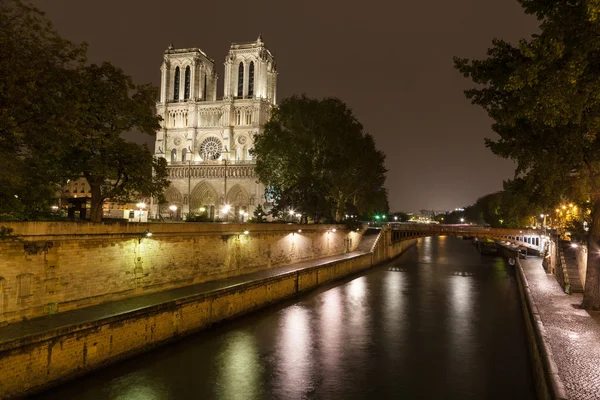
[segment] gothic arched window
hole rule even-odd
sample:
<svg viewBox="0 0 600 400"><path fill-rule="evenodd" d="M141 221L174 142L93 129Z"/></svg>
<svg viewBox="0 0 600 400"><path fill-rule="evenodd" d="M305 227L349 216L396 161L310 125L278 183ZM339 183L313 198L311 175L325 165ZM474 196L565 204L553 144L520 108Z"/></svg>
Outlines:
<svg viewBox="0 0 600 400"><path fill-rule="evenodd" d="M251 60L249 68L249 82L248 93L248 97L253 97L254 93L254 64Z"/></svg>
<svg viewBox="0 0 600 400"><path fill-rule="evenodd" d="M203 95L203 100L206 100L207 86L207 76L208 75L204 74L204 78Z"/></svg>
<svg viewBox="0 0 600 400"><path fill-rule="evenodd" d="M238 72L238 88L237 97L243 97L243 90L244 70L244 66L242 62L240 62Z"/></svg>
<svg viewBox="0 0 600 400"><path fill-rule="evenodd" d="M182 151L182 162L186 162L187 152L187 148L184 148Z"/></svg>
<svg viewBox="0 0 600 400"><path fill-rule="evenodd" d="M177 66L175 70L174 83L174 100L179 100L179 96L180 76L180 68L178 67Z"/></svg>
<svg viewBox="0 0 600 400"><path fill-rule="evenodd" d="M176 149L172 149L171 154L171 161L173 164L176 160L177 151Z"/></svg>
<svg viewBox="0 0 600 400"><path fill-rule="evenodd" d="M191 73L190 68L188 65L185 70L185 78L184 95L184 99L186 100L190 98L190 75Z"/></svg>

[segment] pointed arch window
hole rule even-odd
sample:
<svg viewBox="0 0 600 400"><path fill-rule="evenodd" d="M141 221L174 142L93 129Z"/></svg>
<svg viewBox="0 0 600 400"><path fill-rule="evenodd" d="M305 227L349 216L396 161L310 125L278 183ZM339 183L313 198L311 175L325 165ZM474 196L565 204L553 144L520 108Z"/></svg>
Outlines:
<svg viewBox="0 0 600 400"><path fill-rule="evenodd" d="M185 78L184 95L184 99L187 100L190 98L190 77L191 73L190 68L188 65L185 70Z"/></svg>
<svg viewBox="0 0 600 400"><path fill-rule="evenodd" d="M171 154L171 163L177 162L176 161L177 151L176 149L172 149Z"/></svg>
<svg viewBox="0 0 600 400"><path fill-rule="evenodd" d="M239 98L243 97L243 91L244 71L244 66L242 62L240 62L238 70L238 84L237 97L239 97Z"/></svg>
<svg viewBox="0 0 600 400"><path fill-rule="evenodd" d="M252 98L254 95L254 65L253 61L251 61L249 67L249 82L248 93L248 97Z"/></svg>
<svg viewBox="0 0 600 400"><path fill-rule="evenodd" d="M207 76L208 75L204 74L204 78L203 95L203 100L206 100L207 88Z"/></svg>
<svg viewBox="0 0 600 400"><path fill-rule="evenodd" d="M178 67L177 66L175 70L174 83L174 100L179 100L179 96L180 76L180 68Z"/></svg>
<svg viewBox="0 0 600 400"><path fill-rule="evenodd" d="M186 161L187 155L187 148L184 148L182 151L182 162L186 162L187 160Z"/></svg>

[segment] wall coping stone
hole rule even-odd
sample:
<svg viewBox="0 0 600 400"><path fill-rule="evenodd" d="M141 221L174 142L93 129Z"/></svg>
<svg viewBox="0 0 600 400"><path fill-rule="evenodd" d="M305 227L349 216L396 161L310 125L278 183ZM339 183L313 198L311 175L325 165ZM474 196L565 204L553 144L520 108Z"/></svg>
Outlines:
<svg viewBox="0 0 600 400"><path fill-rule="evenodd" d="M189 223L141 223L135 222L121 223L59 222L0 222L0 226L13 229L12 235L19 236L61 236L84 235L117 235L122 234L139 235L148 230L154 234L240 234L247 229L250 233L289 232L295 232L299 229L307 232L336 230L345 230L345 225L327 224L317 224L267 223L256 224L250 223L203 223L199 222Z"/></svg>

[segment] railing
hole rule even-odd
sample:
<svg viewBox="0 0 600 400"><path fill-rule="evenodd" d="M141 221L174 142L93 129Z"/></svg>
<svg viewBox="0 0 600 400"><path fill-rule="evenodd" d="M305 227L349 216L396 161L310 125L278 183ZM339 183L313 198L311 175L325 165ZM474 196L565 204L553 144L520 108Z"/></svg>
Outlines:
<svg viewBox="0 0 600 400"><path fill-rule="evenodd" d="M560 240L556 240L557 256L557 261L560 265L558 269L562 274L563 286L563 290L567 291L571 288L570 283L568 271L566 261L564 257L564 252ZM559 281L560 284L560 278Z"/></svg>
<svg viewBox="0 0 600 400"><path fill-rule="evenodd" d="M169 166L167 169L169 178L173 179L178 178L200 178L204 179L209 178L224 178L225 176L228 178L255 178L257 177L254 170L254 165L231 165L195 165Z"/></svg>
<svg viewBox="0 0 600 400"><path fill-rule="evenodd" d="M502 241L510 242L518 245L524 247L541 252L544 246L545 235L541 232L537 230L504 229L500 228L493 228L481 226L456 225L411 224L401 223L388 223L379 225L386 225L392 228L392 231L405 233L401 235L392 235L393 240L404 240L408 238L438 235L447 235L473 237L486 237Z"/></svg>
<svg viewBox="0 0 600 400"><path fill-rule="evenodd" d="M223 166L228 165L226 166L241 165L250 165L254 166L257 162L254 160L227 160L227 162L220 160L214 161L216 160L210 160L206 161L191 161L193 162L187 161L169 161L168 168L178 166L176 167L184 166L188 167L201 166Z"/></svg>

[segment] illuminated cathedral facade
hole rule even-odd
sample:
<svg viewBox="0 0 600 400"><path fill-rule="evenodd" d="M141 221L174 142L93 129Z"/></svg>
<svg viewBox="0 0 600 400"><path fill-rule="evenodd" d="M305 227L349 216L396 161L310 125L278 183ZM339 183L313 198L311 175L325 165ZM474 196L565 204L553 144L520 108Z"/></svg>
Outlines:
<svg viewBox="0 0 600 400"><path fill-rule="evenodd" d="M250 151L253 147L254 136L261 131L276 103L277 73L274 58L260 37L254 42L232 43L225 60L223 94L221 98L217 94L217 76L214 61L198 48L175 49L172 45L165 51L161 71L161 87L157 110L162 119L161 128L156 134L155 155L167 159L170 184L165 193L167 203L160 206L154 205L153 213L165 216L176 214L177 218L192 215L204 216L208 220L238 221L252 215L256 206L265 202L263 185L257 182L255 171L255 161Z"/></svg>

